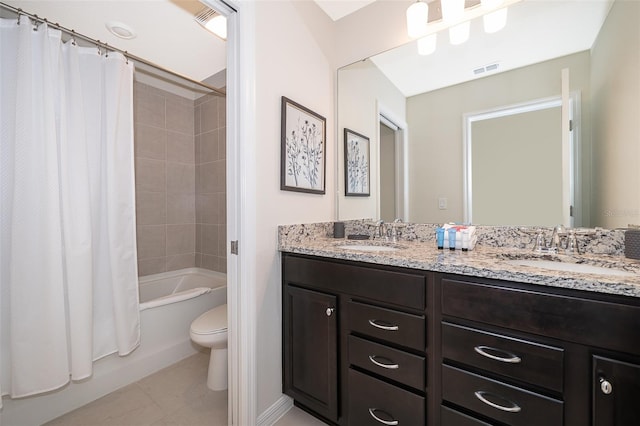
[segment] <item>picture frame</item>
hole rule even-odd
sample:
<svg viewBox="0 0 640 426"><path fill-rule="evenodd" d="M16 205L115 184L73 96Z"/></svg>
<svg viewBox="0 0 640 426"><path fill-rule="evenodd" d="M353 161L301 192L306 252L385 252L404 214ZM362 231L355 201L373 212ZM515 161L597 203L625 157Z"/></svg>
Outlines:
<svg viewBox="0 0 640 426"><path fill-rule="evenodd" d="M281 105L281 190L320 194L325 194L326 170L326 119L320 115L282 95Z"/></svg>
<svg viewBox="0 0 640 426"><path fill-rule="evenodd" d="M344 128L344 170L345 196L370 196L370 142L369 138L348 128Z"/></svg>

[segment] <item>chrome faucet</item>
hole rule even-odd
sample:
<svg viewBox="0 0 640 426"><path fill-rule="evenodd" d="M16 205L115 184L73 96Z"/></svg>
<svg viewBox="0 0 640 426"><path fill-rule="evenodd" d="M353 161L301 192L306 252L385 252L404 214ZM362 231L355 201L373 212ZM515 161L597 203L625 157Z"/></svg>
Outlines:
<svg viewBox="0 0 640 426"><path fill-rule="evenodd" d="M541 252L546 251L547 248L545 238L543 231L540 228L536 234L534 246L533 250L536 252Z"/></svg>
<svg viewBox="0 0 640 426"><path fill-rule="evenodd" d="M569 235L567 239L566 247L565 252L569 254L578 254L582 253L580 251L578 242L575 230L571 229L570 231L569 229Z"/></svg>
<svg viewBox="0 0 640 426"><path fill-rule="evenodd" d="M385 223L382 219L380 219L373 224L374 228L374 232L372 240L373 239L379 238L382 239L386 239L387 235Z"/></svg>
<svg viewBox="0 0 640 426"><path fill-rule="evenodd" d="M562 237L566 236L566 228L561 224L554 227L549 247L550 251L557 252L562 248ZM566 249L566 243L565 246Z"/></svg>
<svg viewBox="0 0 640 426"><path fill-rule="evenodd" d="M390 236L393 243L397 242L399 237L401 233L398 229L405 226L405 224L401 218L397 218L392 222L394 223L389 224L391 228L391 235Z"/></svg>
<svg viewBox="0 0 640 426"><path fill-rule="evenodd" d="M554 227L552 235L550 240L547 245L543 231L539 229L536 235L533 250L539 253L548 253L557 254L562 250L568 254L580 254L576 231L572 229L567 230L564 225L561 224Z"/></svg>

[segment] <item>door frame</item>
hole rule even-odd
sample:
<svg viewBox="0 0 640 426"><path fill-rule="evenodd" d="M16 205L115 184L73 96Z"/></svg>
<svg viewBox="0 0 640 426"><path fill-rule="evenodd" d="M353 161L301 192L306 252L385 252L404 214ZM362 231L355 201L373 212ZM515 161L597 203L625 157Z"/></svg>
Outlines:
<svg viewBox="0 0 640 426"><path fill-rule="evenodd" d="M473 213L472 198L473 192L471 155L472 151L472 126L474 122L547 109L561 107L564 111L565 107L562 96L560 95L516 104L502 106L481 111L463 114L463 223L473 223ZM563 191L563 202L571 206L576 210L575 206L581 206L581 194L578 187L581 177L580 140L580 135L578 131L580 119L580 92L571 92L569 96L569 104L567 110L569 119L573 121L575 130L570 132L569 147L568 163L562 166L568 168L569 181L562 184L567 187ZM570 216L563 225L573 227L575 223L579 224L580 220L576 221L574 216Z"/></svg>
<svg viewBox="0 0 640 426"><path fill-rule="evenodd" d="M377 112L376 116L377 122L376 130L377 134L377 153L378 163L377 184L378 192L376 210L376 217L380 218L381 207L380 186L380 146L381 142L380 129L380 124L384 124L394 130L395 141L395 167L396 179L395 183L396 197L396 218L400 218L405 222L409 221L408 213L409 211L408 201L409 203L408 152L408 124L391 110L378 100L377 103Z"/></svg>
<svg viewBox="0 0 640 426"><path fill-rule="evenodd" d="M255 424L257 418L256 343L255 263L256 243L255 221L256 199L256 166L255 151L251 145L255 138L255 24L255 7L252 3L238 0L200 0L206 5L227 17L227 101L226 112L227 122L226 161L227 254L228 356L229 387L228 392L228 425L244 425ZM238 241L238 255L232 254L230 241Z"/></svg>

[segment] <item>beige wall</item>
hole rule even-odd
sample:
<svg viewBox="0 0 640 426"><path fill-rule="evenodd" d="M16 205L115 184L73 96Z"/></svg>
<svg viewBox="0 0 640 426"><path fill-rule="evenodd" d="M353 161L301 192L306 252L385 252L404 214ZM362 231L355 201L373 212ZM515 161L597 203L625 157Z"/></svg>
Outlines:
<svg viewBox="0 0 640 426"><path fill-rule="evenodd" d="M338 173L338 190L339 218L343 220L367 218L375 219L379 218L379 124L378 109L381 105L392 111L396 117L405 121L405 98L398 90L380 71L369 59L352 65L346 69L341 70L339 75L338 112L339 116L338 131L338 153L337 157ZM370 197L345 197L344 166L344 127L370 138Z"/></svg>
<svg viewBox="0 0 640 426"><path fill-rule="evenodd" d="M256 165L255 191L256 195L256 246L255 259L245 259L246 262L255 262L256 341L257 413L261 414L282 396L281 344L281 277L280 256L277 250L277 225L329 221L334 220L335 204L335 158L334 85L335 67L329 55L333 52L332 21L314 2L280 1L262 1L254 3L256 20L255 33L255 67L251 78L255 79L255 119L256 141L247 141L255 151ZM280 190L280 116L281 96L285 96L327 118L326 165L326 195L300 193Z"/></svg>
<svg viewBox="0 0 640 426"><path fill-rule="evenodd" d="M410 130L409 137L410 201L409 208L411 221L433 223L463 220L463 114L561 95L561 69L570 68L571 91L581 90L582 100L582 123L587 126L589 122L590 77L589 68L589 52L582 52L531 66L514 70L408 98L407 103L407 120ZM582 150L587 167L590 142L588 126L582 135ZM448 198L448 210L438 210L438 200L441 196Z"/></svg>
<svg viewBox="0 0 640 426"><path fill-rule="evenodd" d="M335 35L336 43L334 47L336 68L342 67L367 58L411 41L407 36L406 27L406 10L415 0L378 0L339 20L335 24Z"/></svg>
<svg viewBox="0 0 640 426"><path fill-rule="evenodd" d="M136 82L134 86L134 110L136 178L136 199L138 266L140 276L196 266L201 266L211 270L226 271L226 265L224 243L226 239L225 184L225 155L224 134L225 130L224 99L211 96L194 101L145 84Z"/></svg>
<svg viewBox="0 0 640 426"><path fill-rule="evenodd" d="M594 225L606 228L624 227L628 224L640 224L640 169L638 165L640 158L640 82L638 71L640 67L640 29L638 25L640 14L640 2L618 0L614 4L600 33L592 49L593 135L593 219Z"/></svg>

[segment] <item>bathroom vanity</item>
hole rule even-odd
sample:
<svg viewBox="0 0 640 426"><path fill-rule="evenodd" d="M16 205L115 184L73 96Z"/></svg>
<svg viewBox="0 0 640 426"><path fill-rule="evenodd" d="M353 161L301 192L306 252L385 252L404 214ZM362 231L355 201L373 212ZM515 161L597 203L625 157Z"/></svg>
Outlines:
<svg viewBox="0 0 640 426"><path fill-rule="evenodd" d="M602 426L638 424L640 415L640 288L637 276L584 278L577 274L526 270L496 260L493 268L486 264L494 252L482 253L443 252L423 243L404 243L403 252L360 252L336 248L335 242L315 240L282 245L283 343L283 389L297 404L334 425L531 425Z"/></svg>

